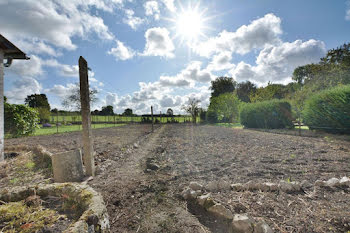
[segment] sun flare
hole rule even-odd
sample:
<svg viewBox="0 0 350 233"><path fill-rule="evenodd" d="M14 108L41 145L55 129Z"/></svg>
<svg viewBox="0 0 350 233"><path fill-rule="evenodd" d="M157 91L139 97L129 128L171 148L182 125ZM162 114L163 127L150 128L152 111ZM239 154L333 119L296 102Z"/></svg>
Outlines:
<svg viewBox="0 0 350 233"><path fill-rule="evenodd" d="M178 17L176 24L176 30L179 35L188 41L192 41L197 40L200 35L201 35L203 28L203 24L201 16L198 12L193 11L189 10L191 11L186 11L181 13Z"/></svg>
<svg viewBox="0 0 350 233"><path fill-rule="evenodd" d="M186 10L179 1L180 8L179 12L174 14L173 17L168 19L174 23L175 38L176 37L180 38L181 42L185 42L189 45L198 42L201 38L206 37L205 32L207 28L208 30L207 22L209 18L205 16L207 9L199 10L199 1L193 6L190 2Z"/></svg>

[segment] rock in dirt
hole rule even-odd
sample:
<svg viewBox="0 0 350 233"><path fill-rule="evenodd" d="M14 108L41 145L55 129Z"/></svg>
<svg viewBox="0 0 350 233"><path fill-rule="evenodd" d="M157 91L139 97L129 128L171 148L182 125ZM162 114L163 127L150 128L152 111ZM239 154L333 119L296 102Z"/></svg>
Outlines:
<svg viewBox="0 0 350 233"><path fill-rule="evenodd" d="M212 181L208 183L205 187L206 190L211 192L215 192L219 190L218 189L217 181Z"/></svg>
<svg viewBox="0 0 350 233"><path fill-rule="evenodd" d="M241 183L237 183L235 184L231 184L231 189L234 191L239 192L243 190L243 185Z"/></svg>
<svg viewBox="0 0 350 233"><path fill-rule="evenodd" d="M314 185L317 186L322 187L326 185L324 181L320 180L317 180Z"/></svg>
<svg viewBox="0 0 350 233"><path fill-rule="evenodd" d="M208 212L218 217L230 220L230 219L234 219L233 218L232 212L221 204L218 203L208 208Z"/></svg>
<svg viewBox="0 0 350 233"><path fill-rule="evenodd" d="M254 233L273 233L273 231L270 227L269 225L262 221L260 222L259 222L255 225L254 229Z"/></svg>
<svg viewBox="0 0 350 233"><path fill-rule="evenodd" d="M159 169L161 167L157 164L152 162L151 163L147 163L147 169L153 170L154 171Z"/></svg>
<svg viewBox="0 0 350 233"><path fill-rule="evenodd" d="M333 187L338 185L339 183L339 179L337 178L333 178L329 179L329 180L325 182L325 186L326 185L330 187Z"/></svg>
<svg viewBox="0 0 350 233"><path fill-rule="evenodd" d="M342 177L339 182L339 186L345 186L349 187L350 185L350 179L347 177Z"/></svg>
<svg viewBox="0 0 350 233"><path fill-rule="evenodd" d="M208 199L208 197L209 199L211 195L210 194L209 192L208 194L199 196L198 198L197 196L197 203L202 206L204 207L205 203Z"/></svg>
<svg viewBox="0 0 350 233"><path fill-rule="evenodd" d="M254 231L254 220L247 215L245 214L235 214L233 218L231 228L232 226L232 232L235 233L253 233Z"/></svg>
<svg viewBox="0 0 350 233"><path fill-rule="evenodd" d="M189 188L193 190L193 191L202 190L203 188L203 186L197 182L190 182Z"/></svg>
<svg viewBox="0 0 350 233"><path fill-rule="evenodd" d="M185 200L196 199L197 197L198 196L202 194L202 192L200 190L194 191L192 189L188 188L186 189L183 191L182 191L181 195Z"/></svg>
<svg viewBox="0 0 350 233"><path fill-rule="evenodd" d="M301 187L299 183L295 182L292 182L280 181L279 185L279 189L284 192L289 193L299 192L301 191Z"/></svg>
<svg viewBox="0 0 350 233"><path fill-rule="evenodd" d="M313 185L311 185L313 184L306 180L303 180L300 185L302 185L300 186L304 189L311 189Z"/></svg>

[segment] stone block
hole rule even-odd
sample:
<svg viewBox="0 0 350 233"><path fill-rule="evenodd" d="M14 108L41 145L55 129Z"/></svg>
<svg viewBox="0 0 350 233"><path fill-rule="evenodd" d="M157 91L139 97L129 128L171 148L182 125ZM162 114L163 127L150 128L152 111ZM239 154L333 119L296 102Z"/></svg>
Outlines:
<svg viewBox="0 0 350 233"><path fill-rule="evenodd" d="M70 151L62 153L52 155L52 164L54 179L54 181L59 183L70 182L80 182L84 176L82 162L81 150L73 150L75 151Z"/></svg>

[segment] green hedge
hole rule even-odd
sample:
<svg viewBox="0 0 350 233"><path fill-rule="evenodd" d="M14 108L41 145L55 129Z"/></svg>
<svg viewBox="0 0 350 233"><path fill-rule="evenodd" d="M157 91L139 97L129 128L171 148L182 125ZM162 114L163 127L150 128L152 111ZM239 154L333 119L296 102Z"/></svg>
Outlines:
<svg viewBox="0 0 350 233"><path fill-rule="evenodd" d="M240 118L241 124L248 128L263 128L267 129L290 128L294 127L292 120L293 120L290 103L284 100L269 100L271 101L266 101L246 104L242 106L240 114Z"/></svg>
<svg viewBox="0 0 350 233"><path fill-rule="evenodd" d="M18 137L24 135L28 135L33 134L38 127L39 119L38 112L34 109L24 105L19 105L4 103L4 114L5 134L9 134L13 137Z"/></svg>
<svg viewBox="0 0 350 233"><path fill-rule="evenodd" d="M303 122L311 129L319 129L330 132L339 133L350 133L350 85L338 87L323 91L307 99L305 105L303 113Z"/></svg>

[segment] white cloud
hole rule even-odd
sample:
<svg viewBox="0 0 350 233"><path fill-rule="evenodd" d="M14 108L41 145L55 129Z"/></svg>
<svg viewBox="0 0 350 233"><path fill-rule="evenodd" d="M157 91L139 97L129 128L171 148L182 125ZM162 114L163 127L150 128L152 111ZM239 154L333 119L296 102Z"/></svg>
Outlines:
<svg viewBox="0 0 350 233"><path fill-rule="evenodd" d="M151 16L153 15L155 20L159 20L160 16L160 12L158 2L154 1L148 1L144 3L145 13L147 16Z"/></svg>
<svg viewBox="0 0 350 233"><path fill-rule="evenodd" d="M138 17L134 16L135 13L134 12L132 9L125 9L125 18L123 20L124 23L129 25L133 30L136 30L140 25L144 23L144 20Z"/></svg>
<svg viewBox="0 0 350 233"><path fill-rule="evenodd" d="M174 12L176 11L176 6L175 8L174 0L162 0L163 4L166 6L169 11Z"/></svg>
<svg viewBox="0 0 350 233"><path fill-rule="evenodd" d="M34 77L41 76L44 72L42 68L42 61L39 57L35 55L31 55L29 60L14 60L12 65L8 68L4 68L7 70L12 73L13 73L22 77Z"/></svg>
<svg viewBox="0 0 350 233"><path fill-rule="evenodd" d="M323 41L311 40L304 42L297 40L291 43L287 42L277 46L269 46L262 50L256 60L256 66L254 66L241 62L229 72L238 82L242 81L249 80L259 84L266 84L268 81L285 83L287 81L291 81L291 76L295 68L303 65L318 62L321 57L325 55L326 51Z"/></svg>
<svg viewBox="0 0 350 233"><path fill-rule="evenodd" d="M12 82L14 83L13 84L13 88L9 91L5 91L5 95L10 103L19 104L23 104L25 99L28 95L35 94L40 94L42 87L40 83L35 79L31 77L22 77Z"/></svg>
<svg viewBox="0 0 350 233"><path fill-rule="evenodd" d="M48 45L48 44L41 40L35 39L34 38L30 40L22 40L17 38L14 40L14 44L23 51L25 51L25 53L40 54L45 54L56 57L62 55L62 54L56 51L53 47Z"/></svg>
<svg viewBox="0 0 350 233"><path fill-rule="evenodd" d="M51 88L43 90L46 92L46 93L55 95L61 98L63 98L72 93L76 88L76 84L72 83L68 83L66 86L62 85L55 85Z"/></svg>
<svg viewBox="0 0 350 233"><path fill-rule="evenodd" d="M173 52L175 48L172 41L169 36L169 32L166 28L154 27L156 28L151 28L147 30L145 34L146 42L145 49L142 55L147 56L160 56L169 58L173 58L174 56Z"/></svg>
<svg viewBox="0 0 350 233"><path fill-rule="evenodd" d="M55 68L57 69L59 75L65 77L71 77L78 78L79 76L79 66L77 65L71 65L59 63L57 60L53 59L48 59L50 60L42 61L42 65ZM94 72L89 70L89 80L93 82L97 82L97 80L93 77L95 76Z"/></svg>
<svg viewBox="0 0 350 233"><path fill-rule="evenodd" d="M202 63L198 61L194 61L189 64L188 64L186 68L181 71L181 72L174 76L168 76L162 75L159 80L159 84L162 86L167 87L193 87L196 81L197 82L206 83L211 81L213 78L213 76L209 70L205 69L201 69L201 67Z"/></svg>
<svg viewBox="0 0 350 233"><path fill-rule="evenodd" d="M230 52L223 52L214 56L212 62L208 65L207 69L211 71L218 71L232 69L234 66L234 64L231 64L232 57L232 53Z"/></svg>
<svg viewBox="0 0 350 233"><path fill-rule="evenodd" d="M346 13L345 19L350 21L350 1L348 0L346 4L347 4Z"/></svg>
<svg viewBox="0 0 350 233"><path fill-rule="evenodd" d="M65 49L72 50L77 47L72 41L72 36L77 36L81 38L86 38L89 34L94 33L101 39L110 40L115 38L104 23L102 18L92 15L90 11L92 7L102 10L112 12L112 8L115 3L111 2L107 5L105 1L99 0L90 0L86 1L74 0L64 0L60 1L40 0L33 1L27 0L20 0L12 1L0 0L0 22L7 22L0 25L0 30L5 36L14 41L18 38L45 42Z"/></svg>
<svg viewBox="0 0 350 233"><path fill-rule="evenodd" d="M263 48L267 45L274 45L280 43L279 35L283 34L282 33L281 26L281 19L273 14L268 14L263 17L255 20L248 25L244 25L239 28L234 32L229 32L225 30L220 33L217 37L210 38L206 41L199 44L193 47L193 50L200 55L208 57L214 53L227 52L232 52L241 54L245 54L255 49L259 49Z"/></svg>
<svg viewBox="0 0 350 233"><path fill-rule="evenodd" d="M117 40L117 47L113 48L107 52L108 54L113 55L116 59L117 60L127 60L133 58L135 55L135 51L132 49L126 46L125 46L123 42Z"/></svg>
<svg viewBox="0 0 350 233"><path fill-rule="evenodd" d="M173 96L165 95L165 97L164 95L160 101L160 103L161 107L168 108L168 107L172 107L181 106L183 103L182 97L178 96Z"/></svg>

